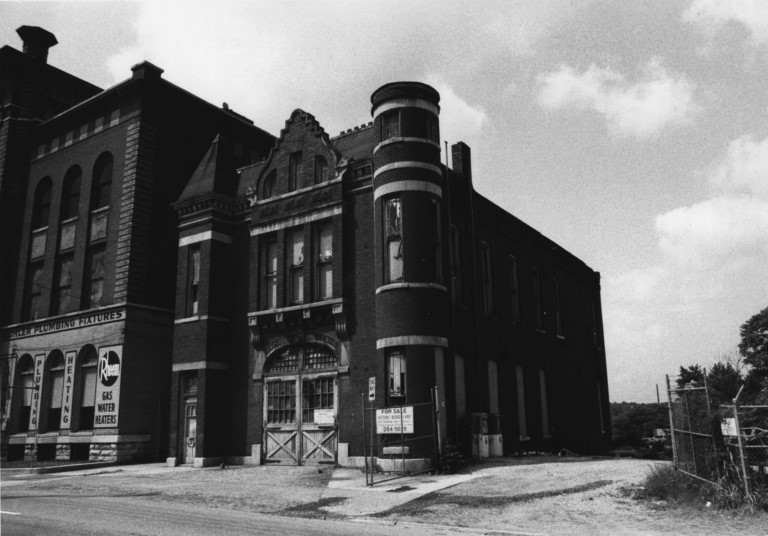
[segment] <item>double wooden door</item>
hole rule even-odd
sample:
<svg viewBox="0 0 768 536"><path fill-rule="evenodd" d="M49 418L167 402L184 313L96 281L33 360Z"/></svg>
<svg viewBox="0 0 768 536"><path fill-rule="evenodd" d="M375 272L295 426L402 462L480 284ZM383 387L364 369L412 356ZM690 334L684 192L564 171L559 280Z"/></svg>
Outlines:
<svg viewBox="0 0 768 536"><path fill-rule="evenodd" d="M325 463L332 464L336 462L338 441L338 429L336 417L338 404L337 380L335 375L307 374L269 378L265 383L264 402L265 458L267 462L294 465Z"/></svg>

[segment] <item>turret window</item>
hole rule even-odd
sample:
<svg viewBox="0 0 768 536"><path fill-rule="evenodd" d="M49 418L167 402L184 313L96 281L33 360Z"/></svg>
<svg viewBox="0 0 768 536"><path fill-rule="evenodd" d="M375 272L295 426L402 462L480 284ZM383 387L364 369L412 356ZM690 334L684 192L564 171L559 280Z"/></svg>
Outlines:
<svg viewBox="0 0 768 536"><path fill-rule="evenodd" d="M384 206L385 234L386 250L385 255L386 259L386 276L387 282L397 282L403 280L403 256L402 247L403 243L402 234L402 211L401 200L398 196L385 201Z"/></svg>
<svg viewBox="0 0 768 536"><path fill-rule="evenodd" d="M400 110L393 110L382 114L381 131L381 140L383 141L392 137L400 136Z"/></svg>
<svg viewBox="0 0 768 536"><path fill-rule="evenodd" d="M388 350L389 404L394 405L400 405L405 404L406 398L406 360L404 350L400 348Z"/></svg>

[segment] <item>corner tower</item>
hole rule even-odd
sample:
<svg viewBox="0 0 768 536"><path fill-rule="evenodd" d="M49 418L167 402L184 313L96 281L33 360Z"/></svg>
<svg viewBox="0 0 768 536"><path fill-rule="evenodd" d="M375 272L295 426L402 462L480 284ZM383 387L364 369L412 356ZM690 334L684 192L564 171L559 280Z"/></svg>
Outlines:
<svg viewBox="0 0 768 536"><path fill-rule="evenodd" d="M384 362L386 393L386 404L392 406L419 403L429 399L429 389L437 384L440 389L444 377L443 351L447 344L447 292L442 269L442 239L443 173L440 164L439 118L439 93L430 86L416 82L395 82L380 87L371 97L375 137L373 178L376 252L376 340L377 356Z"/></svg>

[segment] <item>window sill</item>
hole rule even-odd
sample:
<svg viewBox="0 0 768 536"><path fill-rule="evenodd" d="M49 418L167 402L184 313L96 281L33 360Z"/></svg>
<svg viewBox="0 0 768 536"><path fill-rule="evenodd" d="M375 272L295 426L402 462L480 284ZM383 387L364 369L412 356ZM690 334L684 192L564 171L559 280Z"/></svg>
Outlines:
<svg viewBox="0 0 768 536"><path fill-rule="evenodd" d="M392 283L389 283L377 288L376 291L376 295L390 290L406 288L425 288L438 290L443 292L447 292L447 289L444 285L436 283L424 283L402 282L396 282Z"/></svg>
<svg viewBox="0 0 768 536"><path fill-rule="evenodd" d="M174 324L176 325L194 322L201 320L199 315L194 315L196 316L192 316L174 320Z"/></svg>
<svg viewBox="0 0 768 536"><path fill-rule="evenodd" d="M557 337L557 339L561 340L565 340L565 336L563 335L559 335L559 334L555 337Z"/></svg>
<svg viewBox="0 0 768 536"><path fill-rule="evenodd" d="M530 436L520 436L519 441L523 442L525 441L529 441L531 440Z"/></svg>

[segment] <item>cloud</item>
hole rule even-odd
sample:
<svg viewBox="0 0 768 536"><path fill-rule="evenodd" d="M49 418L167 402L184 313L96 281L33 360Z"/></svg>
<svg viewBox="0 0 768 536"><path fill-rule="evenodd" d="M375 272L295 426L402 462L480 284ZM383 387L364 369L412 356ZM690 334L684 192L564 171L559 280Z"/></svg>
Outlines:
<svg viewBox="0 0 768 536"><path fill-rule="evenodd" d="M623 75L613 70L592 65L584 73L577 73L571 66L563 65L557 71L539 75L537 79L540 87L539 102L544 108L557 109L572 107L583 110L591 109L604 116L611 132L621 135L631 135L640 138L647 138L655 135L665 128L687 122L698 108L694 102L694 85L682 77L671 77L658 59L653 59L643 67L640 79L632 84Z"/></svg>
<svg viewBox="0 0 768 536"><path fill-rule="evenodd" d="M467 143L470 147L474 146L488 120L487 112L480 106L473 106L468 103L443 81L434 75L427 78L427 82L435 88L440 94L440 117L441 139L453 144L459 141Z"/></svg>
<svg viewBox="0 0 768 536"><path fill-rule="evenodd" d="M768 138L760 142L755 142L752 136L746 135L731 142L726 155L711 174L710 179L713 188L722 192L732 194L750 194L768 200Z"/></svg>
<svg viewBox="0 0 768 536"><path fill-rule="evenodd" d="M674 374L679 366L699 363L708 367L718 354L738 343L738 328L751 315L764 308L768 300L765 282L768 276L768 138L757 142L750 136L743 136L731 142L724 152L703 175L710 198L668 211L654 218L659 258L644 268L606 278L604 285L604 317L606 325L606 345L617 390L647 399L654 385L641 385L631 371L638 369L637 355L643 356L644 370L656 368L659 383L665 373ZM712 340L720 342L713 348Z"/></svg>
<svg viewBox="0 0 768 536"><path fill-rule="evenodd" d="M696 25L708 34L713 35L729 23L736 23L741 25L748 31L753 43L760 45L768 43L768 3L763 0L694 0L682 16L683 21Z"/></svg>

